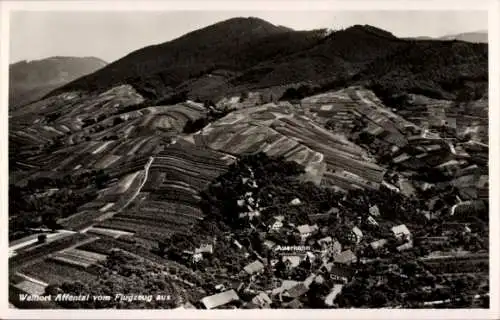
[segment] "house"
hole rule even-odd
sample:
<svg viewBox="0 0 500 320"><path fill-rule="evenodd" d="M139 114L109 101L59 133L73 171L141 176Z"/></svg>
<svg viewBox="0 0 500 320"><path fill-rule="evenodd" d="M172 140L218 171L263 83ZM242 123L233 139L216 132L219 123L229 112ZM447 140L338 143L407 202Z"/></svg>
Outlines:
<svg viewBox="0 0 500 320"><path fill-rule="evenodd" d="M333 244L333 240L332 237L328 236L329 237L325 237L319 240L318 239L318 244L322 247L329 247Z"/></svg>
<svg viewBox="0 0 500 320"><path fill-rule="evenodd" d="M369 212L371 216L380 216L380 212L378 206L376 205L369 207Z"/></svg>
<svg viewBox="0 0 500 320"><path fill-rule="evenodd" d="M226 288L224 284L219 284L215 286L215 289L220 292L226 291Z"/></svg>
<svg viewBox="0 0 500 320"><path fill-rule="evenodd" d="M338 217L340 212L340 209L336 207L333 207L326 213L332 216L334 216Z"/></svg>
<svg viewBox="0 0 500 320"><path fill-rule="evenodd" d="M409 240L411 239L411 234L406 225L402 224L402 225L395 226L391 228L391 230L396 238L400 240L406 239Z"/></svg>
<svg viewBox="0 0 500 320"><path fill-rule="evenodd" d="M374 241L370 243L370 245L373 250L377 250L384 247L387 243L389 241L385 239L381 239Z"/></svg>
<svg viewBox="0 0 500 320"><path fill-rule="evenodd" d="M356 242L357 243L361 242L362 238L363 238L363 234L361 230L357 227L353 227L352 232L353 232L355 236Z"/></svg>
<svg viewBox="0 0 500 320"><path fill-rule="evenodd" d="M301 204L301 200L298 198L293 198L295 199L291 200L289 204L295 206L299 205Z"/></svg>
<svg viewBox="0 0 500 320"><path fill-rule="evenodd" d="M325 282L325 278L322 275L318 275L314 280L316 283L321 284Z"/></svg>
<svg viewBox="0 0 500 320"><path fill-rule="evenodd" d="M238 201L237 199L237 204L239 207L243 207L245 204L245 200L243 199L239 199Z"/></svg>
<svg viewBox="0 0 500 320"><path fill-rule="evenodd" d="M237 249L241 249L244 247L236 240L234 240L234 244L239 248Z"/></svg>
<svg viewBox="0 0 500 320"><path fill-rule="evenodd" d="M273 289L271 294L274 296L282 293L290 289L299 283L301 283L300 282L293 280L283 280L283 281L279 287L276 287Z"/></svg>
<svg viewBox="0 0 500 320"><path fill-rule="evenodd" d="M351 250L346 250L334 256L334 261L335 263L349 265L357 261L357 258Z"/></svg>
<svg viewBox="0 0 500 320"><path fill-rule="evenodd" d="M227 304L234 301L238 301L240 299L239 298L236 292L232 289L231 290L205 297L201 300L206 309L213 309Z"/></svg>
<svg viewBox="0 0 500 320"><path fill-rule="evenodd" d="M195 253L208 253L213 254L213 245L211 244L204 244L197 248L195 249Z"/></svg>
<svg viewBox="0 0 500 320"><path fill-rule="evenodd" d="M272 225L270 229L274 231L276 231L280 230L283 226L283 222L279 220L275 221Z"/></svg>
<svg viewBox="0 0 500 320"><path fill-rule="evenodd" d="M276 245L276 243L274 242L269 240L265 240L263 243L263 245L269 249L271 249L275 247Z"/></svg>
<svg viewBox="0 0 500 320"><path fill-rule="evenodd" d="M331 250L331 251L334 255L340 253L342 250L342 246L340 242L336 240L333 243Z"/></svg>
<svg viewBox="0 0 500 320"><path fill-rule="evenodd" d="M194 262L198 262L202 260L203 258L203 254L201 253L195 253L195 255L194 253L192 257L193 261Z"/></svg>
<svg viewBox="0 0 500 320"><path fill-rule="evenodd" d="M258 210L252 210L254 211L250 211L248 214L249 219L251 220L255 217L257 217L261 215L260 211Z"/></svg>
<svg viewBox="0 0 500 320"><path fill-rule="evenodd" d="M264 292L261 292L252 299L252 303L253 303L261 308L270 308L272 301L268 295Z"/></svg>
<svg viewBox="0 0 500 320"><path fill-rule="evenodd" d="M317 225L309 226L311 225L300 225L302 226L298 226L297 229L299 231L302 241L305 241L308 237L312 235L312 233L319 229Z"/></svg>
<svg viewBox="0 0 500 320"><path fill-rule="evenodd" d="M345 283L346 283L354 276L355 272L355 270L351 268L346 266L336 265L333 263L327 263L322 265L320 269L325 275L329 275L331 279Z"/></svg>
<svg viewBox="0 0 500 320"><path fill-rule="evenodd" d="M245 266L244 269L247 273L251 275L263 271L264 267L263 263L261 261L257 260L255 260L255 261Z"/></svg>
<svg viewBox="0 0 500 320"><path fill-rule="evenodd" d="M283 256L283 260L287 267L287 268L291 269L297 267L300 263L302 260L302 256L300 255L290 255L288 256Z"/></svg>
<svg viewBox="0 0 500 320"><path fill-rule="evenodd" d="M320 213L316 214L309 214L308 216L310 221L314 223L328 221L331 215L328 213Z"/></svg>
<svg viewBox="0 0 500 320"><path fill-rule="evenodd" d="M301 282L291 288L285 291L282 295L282 296L294 299L299 297L303 295L309 291L308 287L303 283Z"/></svg>
<svg viewBox="0 0 500 320"><path fill-rule="evenodd" d="M307 252L306 253L306 258L307 256L312 263L316 258L316 256L313 252L309 251Z"/></svg>
<svg viewBox="0 0 500 320"><path fill-rule="evenodd" d="M370 215L367 220L369 224L371 224L375 226L378 226L378 222Z"/></svg>
<svg viewBox="0 0 500 320"><path fill-rule="evenodd" d="M410 249L413 247L413 243L414 242L410 241L408 242L407 242L401 245L396 248L399 252Z"/></svg>

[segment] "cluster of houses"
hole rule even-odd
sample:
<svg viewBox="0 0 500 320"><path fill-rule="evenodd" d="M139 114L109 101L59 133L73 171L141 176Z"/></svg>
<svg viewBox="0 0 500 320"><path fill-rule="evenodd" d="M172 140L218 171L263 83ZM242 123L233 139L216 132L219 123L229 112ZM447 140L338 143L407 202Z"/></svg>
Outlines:
<svg viewBox="0 0 500 320"><path fill-rule="evenodd" d="M273 256L264 258L258 255L247 263L236 277L236 285L215 284L216 293L200 299L199 306L206 309L223 308L299 308L303 306L302 297L307 294L312 284L333 283L329 293L324 297L324 305L329 306L334 306L335 297L342 291L342 287L350 281L356 272L356 263L362 263L355 253L360 246L368 246L375 250L381 249L388 243L390 239L380 239L370 242L363 241L365 236L360 227L354 226L351 231L352 246L344 248L340 242L332 236L326 236L314 241L311 247L311 238L320 228L318 224L294 226L296 234L300 235L300 245L276 245L273 241L267 240L263 241L263 245L271 250ZM400 245L396 248L400 251L406 250L412 247L412 234L406 225L396 225L391 228L393 238ZM285 276L275 276L278 265L284 266L285 274L289 274L306 261L309 268L305 271L308 275L304 281L298 281ZM268 232L278 232L283 228L291 228L282 216L276 216L268 225ZM192 259L202 259L204 254L213 253L215 242L211 244L205 244L194 250ZM369 210L369 221L374 225L379 225L375 219L381 214L377 206L371 206ZM272 274L272 280L266 282L266 287L253 285L266 275ZM255 200L253 206L250 195L244 199L248 209L255 210ZM239 250L251 251L236 240L232 241ZM297 198L288 203L293 206L301 204L301 200ZM254 297L249 300L249 295ZM243 294L246 298L242 299Z"/></svg>

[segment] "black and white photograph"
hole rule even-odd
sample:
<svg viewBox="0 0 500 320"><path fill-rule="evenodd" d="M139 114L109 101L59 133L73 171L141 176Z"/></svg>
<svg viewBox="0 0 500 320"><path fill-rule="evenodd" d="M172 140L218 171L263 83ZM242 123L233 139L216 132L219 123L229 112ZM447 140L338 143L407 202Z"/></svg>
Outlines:
<svg viewBox="0 0 500 320"><path fill-rule="evenodd" d="M163 320L178 312L193 312L203 317L204 310L259 310L261 317L274 309L325 310L333 311L367 309L389 312L402 309L484 311L483 318L498 316L497 285L498 262L493 266L490 254L498 255L498 216L493 217L490 168L493 144L489 109L498 108L498 88L493 91L491 44L498 41L498 30L491 30L491 2L476 1L478 6L453 10L421 8L344 8L289 10L295 1L274 1L273 8L230 5L211 9L209 2L197 9L164 5L158 10L127 10L127 1L115 1L122 10L100 8L97 1L89 11L86 7L55 9L16 8L12 0L2 32L2 54L4 140L2 190L4 202L5 268L5 317L24 310L101 310L102 314L128 310L164 310Z"/></svg>

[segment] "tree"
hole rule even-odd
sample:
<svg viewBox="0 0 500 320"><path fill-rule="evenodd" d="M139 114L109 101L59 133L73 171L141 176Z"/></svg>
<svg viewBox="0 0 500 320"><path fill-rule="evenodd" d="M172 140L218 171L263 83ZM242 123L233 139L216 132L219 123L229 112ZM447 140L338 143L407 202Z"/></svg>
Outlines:
<svg viewBox="0 0 500 320"><path fill-rule="evenodd" d="M372 306L378 308L382 307L386 305L388 301L387 296L382 292L378 290L376 290L371 297L371 302Z"/></svg>
<svg viewBox="0 0 500 320"><path fill-rule="evenodd" d="M42 234L38 236L38 243L45 243L47 238L47 235L46 234Z"/></svg>

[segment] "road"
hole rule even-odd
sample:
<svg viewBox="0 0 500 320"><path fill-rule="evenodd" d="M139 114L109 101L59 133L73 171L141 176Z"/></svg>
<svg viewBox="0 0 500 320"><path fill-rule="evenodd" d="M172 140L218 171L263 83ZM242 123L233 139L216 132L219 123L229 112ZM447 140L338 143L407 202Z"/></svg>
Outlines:
<svg viewBox="0 0 500 320"><path fill-rule="evenodd" d="M23 248L36 243L38 242L38 237L34 238L30 237L25 241L9 247L9 258L15 255L16 255L16 250ZM52 238L59 236L64 233L75 233L75 231L65 230L58 230L57 232L53 233L47 234L47 243ZM50 231L49 229L47 232Z"/></svg>
<svg viewBox="0 0 500 320"><path fill-rule="evenodd" d="M121 208L114 212L113 216L119 213L125 209L128 205L134 201L140 192L147 181L148 179L149 170L154 160L154 156L150 156L148 161L146 165L144 167L145 174L143 179L140 185L134 193ZM84 233L94 226L92 225L88 226L83 229L79 230L79 232ZM106 211L103 215L103 216L108 214ZM111 216L107 218L111 218Z"/></svg>
<svg viewBox="0 0 500 320"><path fill-rule="evenodd" d="M151 156L148 161L148 162L144 167L145 174L143 180L140 185L129 200L115 213L117 213L121 212L124 209L131 203L132 203L140 192L147 181L150 167L154 160L154 157Z"/></svg>
<svg viewBox="0 0 500 320"><path fill-rule="evenodd" d="M27 280L32 282L46 287L48 284L44 282L39 280L26 275L18 272L15 274Z"/></svg>

